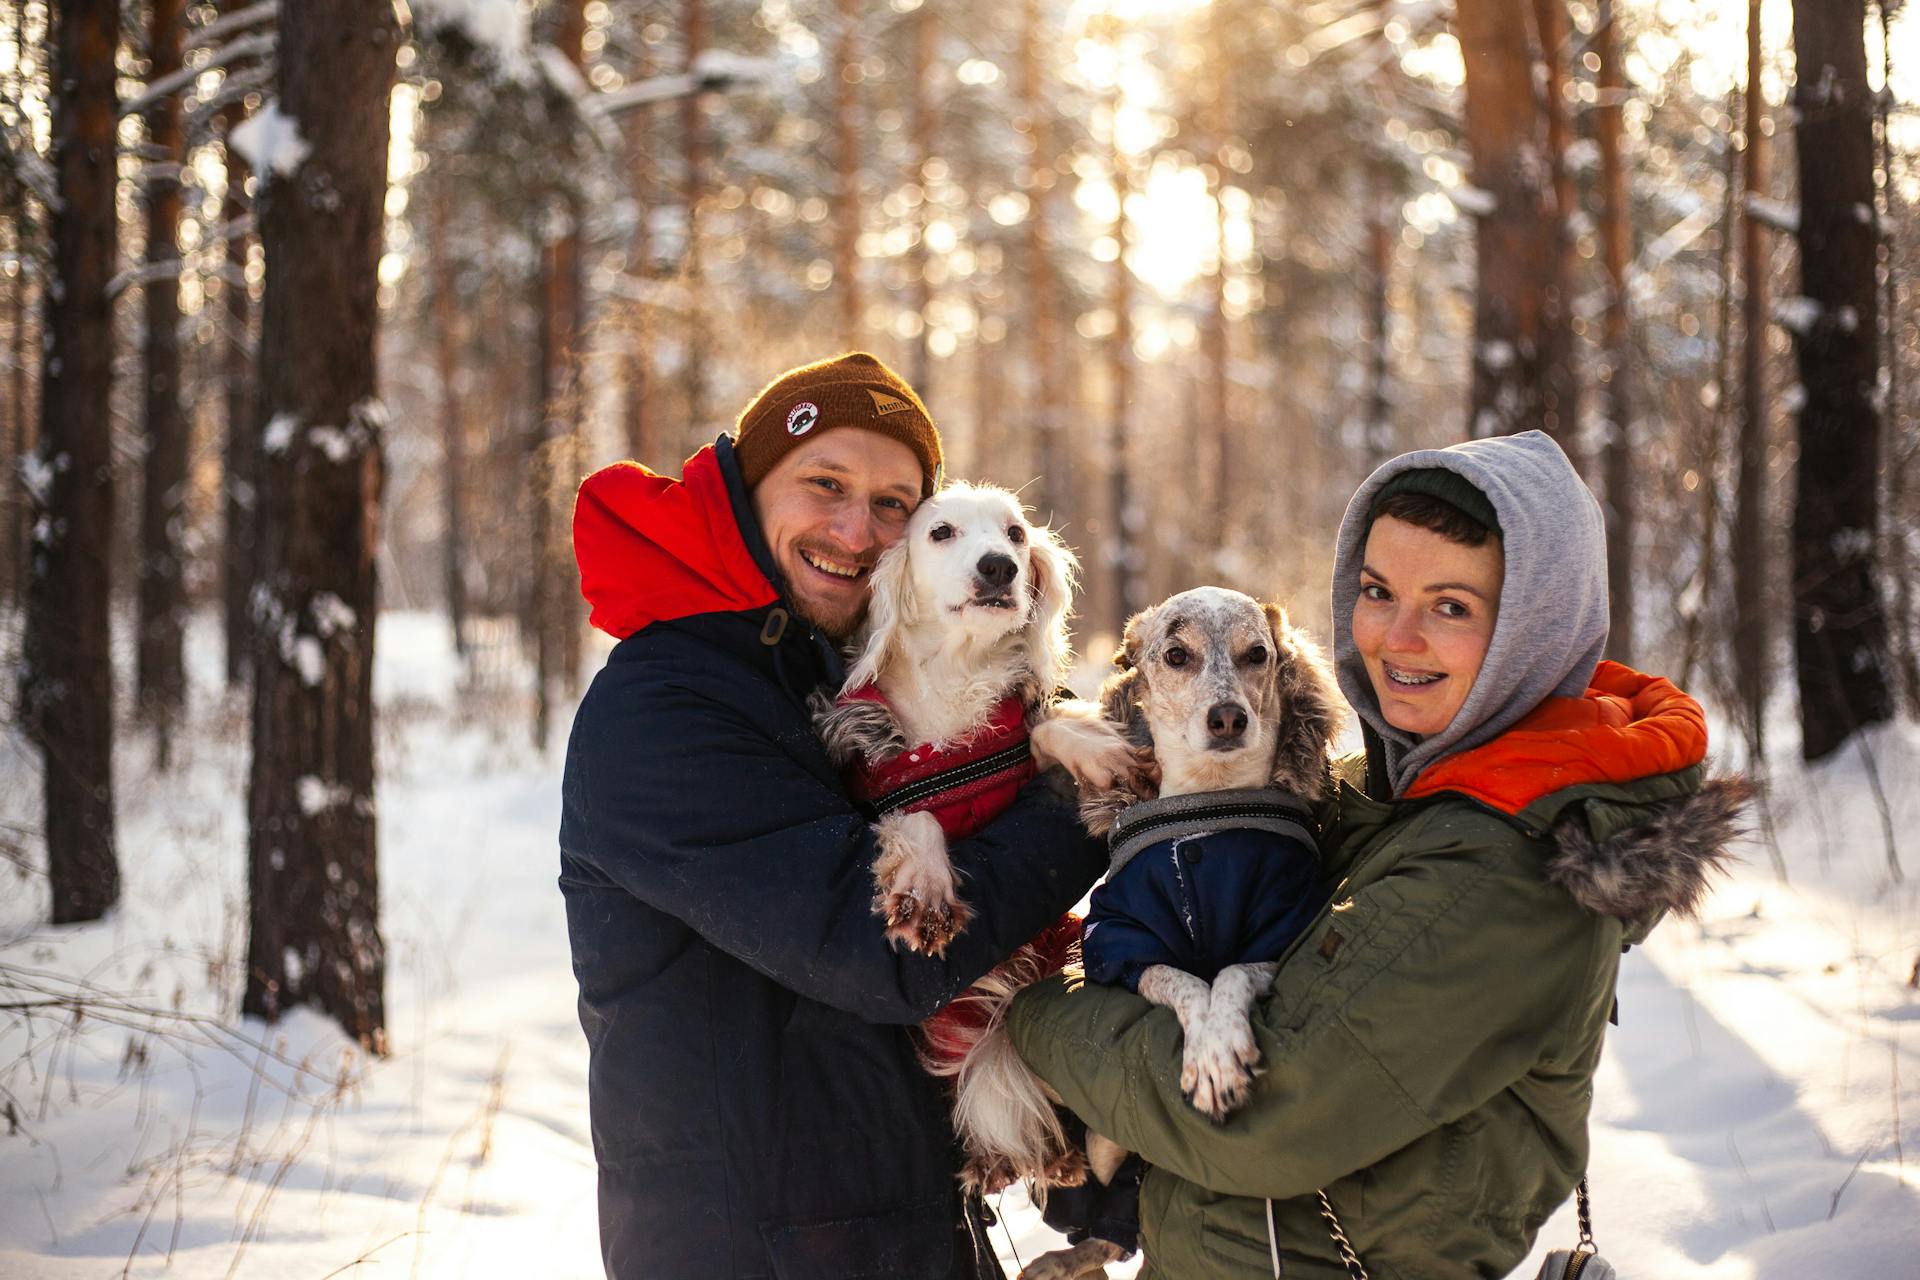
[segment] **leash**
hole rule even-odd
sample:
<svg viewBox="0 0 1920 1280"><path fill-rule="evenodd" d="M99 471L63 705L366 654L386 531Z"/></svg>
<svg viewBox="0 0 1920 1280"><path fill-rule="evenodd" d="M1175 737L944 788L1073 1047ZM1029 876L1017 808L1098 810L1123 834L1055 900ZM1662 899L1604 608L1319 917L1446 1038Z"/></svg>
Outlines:
<svg viewBox="0 0 1920 1280"><path fill-rule="evenodd" d="M1010 1253L1013 1257L1019 1271L1024 1272L1024 1263L1020 1256L1005 1213L1003 1209L1004 1189L996 1195L994 1211L997 1220L1008 1240Z"/></svg>

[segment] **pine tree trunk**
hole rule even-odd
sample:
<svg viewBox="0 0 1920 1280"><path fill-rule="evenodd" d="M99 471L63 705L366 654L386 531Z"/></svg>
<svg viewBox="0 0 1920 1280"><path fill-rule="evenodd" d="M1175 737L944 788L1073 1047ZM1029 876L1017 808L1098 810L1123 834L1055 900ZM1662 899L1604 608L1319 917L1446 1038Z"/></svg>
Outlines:
<svg viewBox="0 0 1920 1280"><path fill-rule="evenodd" d="M455 197L449 157L444 157L427 194L430 203L427 212L428 253L431 282L435 367L443 451L443 572L447 614L457 657L467 658L466 509L467 471L460 361L464 330L457 290L457 274L449 243L449 228Z"/></svg>
<svg viewBox="0 0 1920 1280"><path fill-rule="evenodd" d="M21 266L7 281L8 354L7 397L3 424L6 434L0 458L0 546L0 592L9 603L19 603L25 598L26 546L24 531L27 503L15 477L21 474L20 461L31 454L26 364L29 357L26 333L29 311L30 274L27 247L29 216L24 184L14 184L5 215L13 234L10 249Z"/></svg>
<svg viewBox="0 0 1920 1280"><path fill-rule="evenodd" d="M252 236L230 234L250 210L245 188L249 169L230 145L225 151L226 185L221 208L221 223L229 233L224 240L222 276L225 437L223 453L223 499L224 509L223 592L226 679L230 686L246 681L252 650L251 596L256 574L256 517L259 483L260 433L265 421L258 414L252 355L253 310L246 273ZM223 112L227 135L247 117L244 101L235 103ZM235 12L250 0L224 0L222 12Z"/></svg>
<svg viewBox="0 0 1920 1280"><path fill-rule="evenodd" d="M259 369L266 415L259 530L260 622L254 659L253 754L249 800L250 926L244 1012L272 1021L294 1006L311 1003L376 1052L384 1052L384 946L379 929L372 687L385 412L376 396L377 264L381 249L389 135L389 99L400 32L389 0L340 0L328 5L287 5L280 13L277 110L295 124L308 151L263 174L260 229L268 263Z"/></svg>
<svg viewBox="0 0 1920 1280"><path fill-rule="evenodd" d="M1365 474L1369 474L1396 451L1390 375L1390 293L1396 233L1400 220L1400 205L1387 184L1384 162L1378 160L1369 167L1367 196L1373 208L1368 223L1368 391L1365 430Z"/></svg>
<svg viewBox="0 0 1920 1280"><path fill-rule="evenodd" d="M1555 347L1549 334L1545 284L1556 276L1559 249L1550 170L1543 159L1551 154L1537 87L1530 24L1514 5L1496 0L1458 0L1455 21L1466 73L1466 131L1472 159L1473 182L1485 206L1470 209L1478 219L1476 242L1477 271L1470 432L1476 439L1546 426L1548 362Z"/></svg>
<svg viewBox="0 0 1920 1280"><path fill-rule="evenodd" d="M1570 55L1567 0L1534 0L1537 62L1542 69L1536 76L1546 134L1545 160L1550 172L1549 225L1544 229L1551 242L1551 272L1541 287L1541 340L1540 427L1559 442L1576 464L1584 469L1585 459L1580 434L1579 381L1571 323L1575 249L1570 218L1578 197L1566 154L1571 135L1565 93Z"/></svg>
<svg viewBox="0 0 1920 1280"><path fill-rule="evenodd" d="M650 400L652 376L648 345L652 339L653 316L650 302L638 301L629 308L624 369L625 442L629 458L660 467L669 460L656 457L653 439L654 417ZM651 155L652 133L649 114L643 111L630 112L625 133L628 180L637 215L628 251L628 277L636 281L649 282L653 276L650 216ZM649 65L642 63L641 76L652 73Z"/></svg>
<svg viewBox="0 0 1920 1280"><path fill-rule="evenodd" d="M30 550L22 703L24 725L43 753L46 838L54 924L98 919L118 898L112 771L113 681L109 643L113 502L110 408L112 337L108 286L116 262L114 57L118 42L117 0L69 0L54 11L52 158L62 205L51 211L54 275L45 293L47 338L42 376L41 427L35 464L39 531Z"/></svg>
<svg viewBox="0 0 1920 1280"><path fill-rule="evenodd" d="M681 119L685 221L684 275L688 300L686 342L683 363L683 383L688 419L687 442L695 448L708 440L706 367L709 326L706 310L702 248L702 216L706 191L707 135L700 95L690 93L682 100ZM682 37L685 50L684 72L692 75L708 40L707 0L684 0Z"/></svg>
<svg viewBox="0 0 1920 1280"><path fill-rule="evenodd" d="M185 610L183 570L188 428L181 397L178 229L183 205L178 171L184 159L179 95L167 93L146 112L148 155L146 264L150 275L143 289L145 324L144 375L145 448L137 580L138 626L136 689L140 712L155 726L163 768L168 758L173 720L184 702L183 617ZM149 83L176 72L182 63L183 0L150 0Z"/></svg>
<svg viewBox="0 0 1920 1280"><path fill-rule="evenodd" d="M1860 728L1892 718L1891 656L1876 571L1879 463L1877 233L1870 213L1873 208L1873 98L1866 79L1863 0L1795 0L1797 155L1799 164L1801 295L1812 302L1810 323L1796 329L1795 339L1805 400L1799 419L1799 456L1793 524L1794 631L1804 759L1815 762L1831 754Z"/></svg>
<svg viewBox="0 0 1920 1280"><path fill-rule="evenodd" d="M862 217L859 189L861 142L858 115L859 97L857 85L862 75L858 42L861 13L861 0L838 0L833 63L833 113L835 176L832 201L834 292L837 304L840 346L845 350L861 346L862 306L857 247Z"/></svg>
<svg viewBox="0 0 1920 1280"><path fill-rule="evenodd" d="M1116 213L1111 233L1119 250L1112 265L1110 303L1116 325L1108 343L1111 428L1108 450L1109 506L1113 523L1111 535L1114 582L1111 598L1114 612L1109 620L1114 637L1122 635L1126 621L1146 606L1143 584L1144 555L1137 537L1144 522L1134 518L1129 449L1133 433L1131 427L1133 388L1132 272L1125 260L1130 231L1126 200L1131 192L1129 161L1115 137L1110 154L1116 198Z"/></svg>
<svg viewBox="0 0 1920 1280"><path fill-rule="evenodd" d="M577 592L564 589L571 568L565 561L556 488L565 460L570 458L580 410L577 388L582 297L580 227L582 210L578 197L571 193L553 193L562 206L564 233L545 248L542 300L542 326L539 415L528 472L533 488L531 499L532 604L537 673L535 745L543 750L549 738L557 698L570 687L578 665L574 645ZM564 0L556 40L558 50L579 70L585 26L583 0Z"/></svg>
<svg viewBox="0 0 1920 1280"><path fill-rule="evenodd" d="M1042 41L1049 37L1040 0L1025 0L1021 33L1020 113L1015 127L1028 138L1023 186L1029 199L1025 229L1025 313L1032 372L1032 402L1025 416L1033 423L1033 468L1038 480L1033 489L1033 504L1043 519L1051 520L1065 498L1064 452L1059 441L1061 426L1059 403L1057 289L1051 262L1050 213L1055 182L1052 118L1045 99Z"/></svg>
<svg viewBox="0 0 1920 1280"><path fill-rule="evenodd" d="M1768 402L1765 355L1767 337L1768 233L1763 221L1748 207L1742 221L1743 332L1741 413L1732 547L1735 610L1733 648L1736 688L1749 753L1757 759L1764 751L1765 706L1771 675L1769 620L1774 599L1768 584L1767 526ZM1764 103L1761 75L1761 0L1749 0L1745 135L1744 190L1748 201L1767 196L1766 138L1763 131Z"/></svg>
<svg viewBox="0 0 1920 1280"><path fill-rule="evenodd" d="M929 167L935 155L937 124L930 79L937 55L937 19L931 5L923 3L913 14L913 43L911 125L913 164L909 181L921 190L916 210L918 233L910 261L912 302L920 325L910 356L910 383L925 401L931 398L932 359L931 342L931 255L926 239L934 208L930 190Z"/></svg>
<svg viewBox="0 0 1920 1280"><path fill-rule="evenodd" d="M1601 372L1608 429L1604 447L1605 505L1610 606L1608 657L1627 663L1634 657L1636 486L1637 435L1631 381L1627 279L1631 251L1630 191L1622 158L1624 104L1627 96L1616 0L1602 0L1595 41L1600 99L1594 114L1594 130L1601 161L1602 235L1607 294Z"/></svg>

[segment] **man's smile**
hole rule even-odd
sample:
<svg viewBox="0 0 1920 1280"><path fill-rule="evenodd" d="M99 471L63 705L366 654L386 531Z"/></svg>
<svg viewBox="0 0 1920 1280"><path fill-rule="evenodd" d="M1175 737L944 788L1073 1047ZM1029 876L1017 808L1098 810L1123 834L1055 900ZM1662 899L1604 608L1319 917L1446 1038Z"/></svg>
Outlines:
<svg viewBox="0 0 1920 1280"><path fill-rule="evenodd" d="M857 580L865 576L869 571L869 567L837 560L807 549L799 549L799 555L808 565L824 574L840 579Z"/></svg>

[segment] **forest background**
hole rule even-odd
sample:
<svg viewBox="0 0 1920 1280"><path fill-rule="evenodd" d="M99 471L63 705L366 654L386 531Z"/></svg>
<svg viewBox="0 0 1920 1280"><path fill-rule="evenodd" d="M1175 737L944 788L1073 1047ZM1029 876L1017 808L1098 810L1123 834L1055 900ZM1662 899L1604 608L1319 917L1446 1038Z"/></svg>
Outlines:
<svg viewBox="0 0 1920 1280"><path fill-rule="evenodd" d="M1181 587L1214 581L1280 600L1324 636L1330 541L1348 494L1376 463L1402 450L1539 426L1571 453L1608 512L1615 655L1696 689L1715 710L1721 760L1766 775L1782 756L1858 762L1881 891L1899 883L1905 766L1882 757L1874 726L1920 714L1920 310L1920 16L1897 0L974 0L253 0L0 0L0 665L13 779L0 844L22 894L18 936L0 939L1 1031L99 1012L127 994L39 975L21 957L39 924L95 920L121 904L128 760L152 788L192 767L210 734L240 742L242 895L207 983L229 1030L312 1004L375 1057L390 1052L379 862L377 620L384 610L445 619L451 698L524 759L550 762L593 662L565 529L577 479L622 456L671 474L781 368L847 348L873 349L914 382L944 431L951 475L1002 482L1059 527L1085 563L1077 641L1097 662L1130 612ZM1788 874L1771 813L1755 855ZM0 1069L8 1120L34 1110Z"/></svg>

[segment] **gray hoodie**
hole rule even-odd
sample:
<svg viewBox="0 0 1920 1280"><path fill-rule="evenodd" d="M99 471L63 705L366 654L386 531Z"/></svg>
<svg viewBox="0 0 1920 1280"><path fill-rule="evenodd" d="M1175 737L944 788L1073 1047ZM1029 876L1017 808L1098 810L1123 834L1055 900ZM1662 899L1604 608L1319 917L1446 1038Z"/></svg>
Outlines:
<svg viewBox="0 0 1920 1280"><path fill-rule="evenodd" d="M1334 653L1340 688L1358 715L1383 741L1392 795L1402 795L1422 770L1440 758L1484 744L1505 732L1550 695L1578 696L1584 692L1607 642L1609 602L1603 520L1599 505L1558 445L1540 430L1404 454L1383 464L1362 484L1348 505L1339 533L1332 582ZM1504 579L1496 624L1485 660L1464 703L1444 730L1423 739L1390 726L1384 719L1351 629L1373 496L1389 478L1403 471L1436 467L1454 471L1475 485L1492 502L1503 535Z"/></svg>

